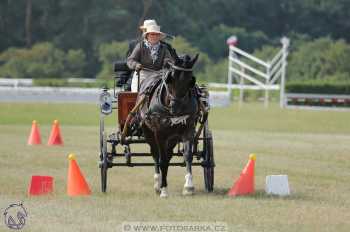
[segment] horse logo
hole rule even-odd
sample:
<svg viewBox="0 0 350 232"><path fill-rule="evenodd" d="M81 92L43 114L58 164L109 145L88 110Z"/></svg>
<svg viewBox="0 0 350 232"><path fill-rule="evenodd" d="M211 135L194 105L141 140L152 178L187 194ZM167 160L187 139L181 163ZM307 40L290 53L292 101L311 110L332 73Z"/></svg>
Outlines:
<svg viewBox="0 0 350 232"><path fill-rule="evenodd" d="M23 228L26 222L26 218L28 215L26 210L23 205L23 203L18 203L20 204L12 204L7 207L4 212L4 216L5 224L6 224L8 228L12 229L19 230Z"/></svg>

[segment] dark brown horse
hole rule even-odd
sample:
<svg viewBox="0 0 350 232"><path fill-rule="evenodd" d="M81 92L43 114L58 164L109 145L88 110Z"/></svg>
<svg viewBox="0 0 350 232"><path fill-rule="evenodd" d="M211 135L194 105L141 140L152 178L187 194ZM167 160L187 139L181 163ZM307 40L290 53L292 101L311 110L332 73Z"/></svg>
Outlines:
<svg viewBox="0 0 350 232"><path fill-rule="evenodd" d="M195 78L192 73L193 67L198 57L198 53L193 59L187 55L177 58L175 62L169 65L169 69L165 71L159 84L151 93L147 102L140 110L140 115L142 123L142 130L147 142L150 146L152 155L155 162L155 176L154 174L155 183L154 187L157 192L160 193L160 197L168 197L167 184L167 174L173 148L180 142L183 144L183 152L187 173L185 177L185 182L183 194L188 195L194 193L194 187L192 181L192 150L195 133L195 128L199 114L199 106L195 90Z"/></svg>

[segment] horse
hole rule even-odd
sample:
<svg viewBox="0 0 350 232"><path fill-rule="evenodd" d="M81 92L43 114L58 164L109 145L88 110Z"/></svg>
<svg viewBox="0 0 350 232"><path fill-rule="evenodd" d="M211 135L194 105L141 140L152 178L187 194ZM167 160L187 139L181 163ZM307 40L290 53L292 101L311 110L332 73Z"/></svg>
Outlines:
<svg viewBox="0 0 350 232"><path fill-rule="evenodd" d="M146 141L150 146L152 155L155 163L154 186L155 191L163 198L168 197L167 182L167 175L170 159L171 161L173 148L181 141L183 145L183 154L186 166L185 182L183 192L184 195L192 195L194 192L194 187L192 179L192 163L193 157L192 150L194 142L196 124L198 120L199 112L200 108L195 89L196 80L193 74L193 67L198 58L198 53L193 59L187 55L177 57L173 63L169 63L167 71L164 72L157 87L149 94L147 103L140 108L139 115L141 119L141 127Z"/></svg>

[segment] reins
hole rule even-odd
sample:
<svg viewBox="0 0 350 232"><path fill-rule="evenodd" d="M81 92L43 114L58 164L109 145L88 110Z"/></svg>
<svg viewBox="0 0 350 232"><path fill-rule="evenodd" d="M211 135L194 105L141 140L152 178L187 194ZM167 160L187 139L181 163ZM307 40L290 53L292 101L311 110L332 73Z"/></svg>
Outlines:
<svg viewBox="0 0 350 232"><path fill-rule="evenodd" d="M129 122L130 124L131 119L135 117L136 113L143 104L148 101L147 100L149 96L145 95L141 99L133 108L128 115L122 131L121 136L122 141L124 141L127 134L128 128ZM167 70L166 72L162 71L162 79L160 89L159 98L161 104L161 101L162 89L165 88L166 94L166 96L170 97L171 101L176 101L181 102L185 100L185 98L189 96L190 95L186 94L183 97L179 98L173 96L169 90L166 80L167 76L172 74L168 73L173 71L171 70ZM185 72L191 72L194 70L191 68L185 68L177 66L178 65L171 64L171 68L174 70L177 70ZM171 108L163 103L163 107L164 107L168 110ZM144 69L147 70L147 68Z"/></svg>

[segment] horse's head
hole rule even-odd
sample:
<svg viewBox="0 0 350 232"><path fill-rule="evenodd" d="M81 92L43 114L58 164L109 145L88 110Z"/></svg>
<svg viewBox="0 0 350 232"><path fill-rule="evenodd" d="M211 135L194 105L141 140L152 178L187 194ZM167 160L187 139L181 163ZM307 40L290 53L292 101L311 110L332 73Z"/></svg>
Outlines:
<svg viewBox="0 0 350 232"><path fill-rule="evenodd" d="M176 59L174 63L170 65L170 70L171 70L170 74L166 77L166 83L168 87L169 94L168 96L170 101L169 105L171 113L176 114L181 113L181 105L183 105L188 98L190 94L190 90L195 86L196 80L192 73L194 64L195 64L198 58L199 54L197 54L193 59L188 55L181 56Z"/></svg>

